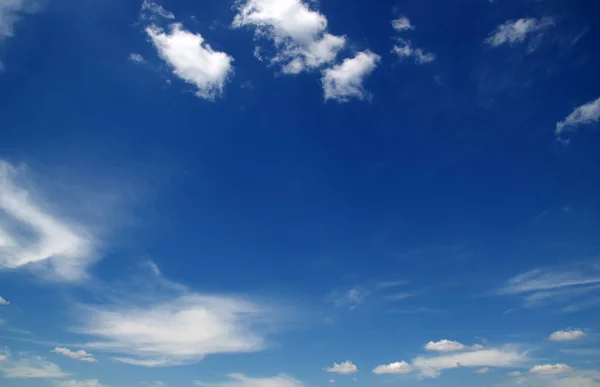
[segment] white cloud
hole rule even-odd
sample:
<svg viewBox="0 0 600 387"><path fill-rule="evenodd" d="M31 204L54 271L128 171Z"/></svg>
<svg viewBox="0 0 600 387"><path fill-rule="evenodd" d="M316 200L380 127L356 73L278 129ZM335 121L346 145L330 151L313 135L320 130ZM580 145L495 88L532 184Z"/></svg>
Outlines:
<svg viewBox="0 0 600 387"><path fill-rule="evenodd" d="M429 351L450 352L463 350L467 347L460 342L452 341L444 339L437 342L430 341L425 345L425 349Z"/></svg>
<svg viewBox="0 0 600 387"><path fill-rule="evenodd" d="M557 331L553 333L549 336L549 340L554 341L574 341L579 340L585 337L586 333L584 331L577 329L573 329L571 330Z"/></svg>
<svg viewBox="0 0 600 387"><path fill-rule="evenodd" d="M0 355L0 361L3 361L7 359L7 356L3 355Z"/></svg>
<svg viewBox="0 0 600 387"><path fill-rule="evenodd" d="M87 362L93 363L97 362L93 355L83 350L72 351L67 348L56 347L52 352L63 355L70 358Z"/></svg>
<svg viewBox="0 0 600 387"><path fill-rule="evenodd" d="M69 376L69 374L63 372L56 364L46 361L38 357L29 359L7 360L0 363L0 370L6 378L16 378L20 379L35 378L63 378Z"/></svg>
<svg viewBox="0 0 600 387"><path fill-rule="evenodd" d="M271 62L280 64L284 73L296 74L304 71L318 68L335 60L339 52L346 44L345 36L336 36L327 32L327 18L319 12L313 10L301 0L247 0L238 2L236 15L232 24L234 28L249 26L255 29L257 37L265 37L273 41L277 52Z"/></svg>
<svg viewBox="0 0 600 387"><path fill-rule="evenodd" d="M545 365L537 365L532 367L529 372L533 374L546 375L552 375L561 374L571 372L574 370L566 364L554 364L556 365L547 364Z"/></svg>
<svg viewBox="0 0 600 387"><path fill-rule="evenodd" d="M332 384L336 382L334 379L330 379L329 382L329 383L333 383Z"/></svg>
<svg viewBox="0 0 600 387"><path fill-rule="evenodd" d="M39 2L34 0L0 0L0 41L6 38L14 37L14 27L21 17L26 14L36 12L39 8Z"/></svg>
<svg viewBox="0 0 600 387"><path fill-rule="evenodd" d="M344 292L334 292L329 295L328 298L332 303L334 307L339 308L347 308L351 310L355 309L363 303L369 295L369 291L361 287L354 287Z"/></svg>
<svg viewBox="0 0 600 387"><path fill-rule="evenodd" d="M437 342L430 341L425 345L425 349L429 351L448 352L468 350L479 350L483 349L483 346L479 344L476 344L472 346L466 346L460 342L443 339Z"/></svg>
<svg viewBox="0 0 600 387"><path fill-rule="evenodd" d="M491 370L487 367L483 367L485 368L481 368L475 371L476 374L485 374L489 372Z"/></svg>
<svg viewBox="0 0 600 387"><path fill-rule="evenodd" d="M0 296L0 305L8 305L11 303L5 299L4 298ZM1 242L0 245L1 246L2 246Z"/></svg>
<svg viewBox="0 0 600 387"><path fill-rule="evenodd" d="M82 306L79 314L83 325L72 330L99 339L84 346L116 355L115 360L128 364L149 367L189 364L200 360L207 355L221 353L243 353L259 351L265 347L265 339L257 330L257 324L272 316L272 311L258 304L234 297L193 294L186 294L176 298L133 305L127 304Z"/></svg>
<svg viewBox="0 0 600 387"><path fill-rule="evenodd" d="M600 120L600 98L589 102L577 108L563 121L557 123L555 132L558 137L567 131L575 131L578 126L596 123Z"/></svg>
<svg viewBox="0 0 600 387"><path fill-rule="evenodd" d="M392 21L392 25L395 30L401 32L399 31L411 30L415 28L411 23L409 19L405 16L401 16L396 19Z"/></svg>
<svg viewBox="0 0 600 387"><path fill-rule="evenodd" d="M514 349L509 347L504 348L488 349L445 355L434 357L418 357L413 360L412 365L419 369L421 374L426 377L438 377L442 370L464 367L512 367L523 363L526 359L526 354L518 352Z"/></svg>
<svg viewBox="0 0 600 387"><path fill-rule="evenodd" d="M101 384L98 380L92 379L90 380L76 380L58 381L54 382L54 386L57 387L106 387L105 385Z"/></svg>
<svg viewBox="0 0 600 387"><path fill-rule="evenodd" d="M420 64L426 64L431 63L436 60L435 54L426 52L420 48L413 48L410 40L402 39L398 39L398 44L393 46L392 52L396 54L400 58L402 59L414 57L415 63Z"/></svg>
<svg viewBox="0 0 600 387"><path fill-rule="evenodd" d="M512 377L517 377L521 376L521 372L519 371L513 371L507 374L509 375L507 376Z"/></svg>
<svg viewBox="0 0 600 387"><path fill-rule="evenodd" d="M304 383L290 376L283 374L274 377L262 378L251 378L241 374L230 374L228 376L230 380L217 383L206 383L196 382L195 385L206 387L305 387Z"/></svg>
<svg viewBox="0 0 600 387"><path fill-rule="evenodd" d="M385 365L380 365L371 371L375 374L406 374L412 372L415 368L405 361L396 362Z"/></svg>
<svg viewBox="0 0 600 387"><path fill-rule="evenodd" d="M141 20L157 19L155 18L160 17L167 19L173 19L176 17L173 13L166 10L160 5L150 0L144 0L142 4L140 16Z"/></svg>
<svg viewBox="0 0 600 387"><path fill-rule="evenodd" d="M575 263L567 266L534 269L517 275L511 278L494 292L499 295L523 295L524 307L531 308L553 303L565 302L575 298L580 302L586 294L600 291L600 265L591 263Z"/></svg>
<svg viewBox="0 0 600 387"><path fill-rule="evenodd" d="M80 281L87 277L86 269L95 259L94 248L91 236L80 226L71 223L52 215L41 206L34 198L36 193L19 185L20 179L24 177L24 168L16 168L4 161L0 161L0 269L14 269L33 265L36 269L45 272L54 279L64 281Z"/></svg>
<svg viewBox="0 0 600 387"><path fill-rule="evenodd" d="M344 375L353 374L357 372L358 370L357 366L355 365L350 361L346 361L339 364L338 363L334 363L332 367L326 368L325 371L331 373L335 373Z"/></svg>
<svg viewBox="0 0 600 387"><path fill-rule="evenodd" d="M135 63L145 63L145 60L142 55L141 55L137 53L131 53L128 58L131 61Z"/></svg>
<svg viewBox="0 0 600 387"><path fill-rule="evenodd" d="M173 69L174 74L186 82L193 85L197 88L196 95L202 99L212 100L221 95L226 82L233 72L232 62L233 58L226 53L213 50L209 44L205 43L202 35L193 33L184 29L180 23L175 23L170 26L170 32L166 32L153 24L145 29L152 40L161 58L167 62Z"/></svg>
<svg viewBox="0 0 600 387"><path fill-rule="evenodd" d="M345 102L352 98L363 99L368 95L363 86L364 79L374 71L381 57L369 51L360 52L353 58L347 58L340 64L325 70L322 77L322 83L324 92L325 100L331 99L340 102Z"/></svg>
<svg viewBox="0 0 600 387"><path fill-rule="evenodd" d="M535 19L535 18L520 19L508 21L499 26L494 32L493 31L485 42L493 47L497 47L504 44L512 44L521 43L534 34L538 36L546 29L554 25L554 22L552 18Z"/></svg>
<svg viewBox="0 0 600 387"><path fill-rule="evenodd" d="M531 387L600 387L600 372L587 370L572 370L562 373L546 374L532 373L525 375L518 374L504 383L499 386L508 387L514 387L515 385Z"/></svg>

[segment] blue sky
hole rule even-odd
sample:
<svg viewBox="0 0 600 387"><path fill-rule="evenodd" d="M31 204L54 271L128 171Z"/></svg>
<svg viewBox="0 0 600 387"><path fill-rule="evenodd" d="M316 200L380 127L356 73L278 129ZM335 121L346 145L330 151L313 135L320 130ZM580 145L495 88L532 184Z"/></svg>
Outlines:
<svg viewBox="0 0 600 387"><path fill-rule="evenodd" d="M600 65L600 3L593 0L342 1L338 0L142 1L0 0L0 385L10 387L316 387L320 386L533 387L599 387L600 383L600 82L597 72Z"/></svg>

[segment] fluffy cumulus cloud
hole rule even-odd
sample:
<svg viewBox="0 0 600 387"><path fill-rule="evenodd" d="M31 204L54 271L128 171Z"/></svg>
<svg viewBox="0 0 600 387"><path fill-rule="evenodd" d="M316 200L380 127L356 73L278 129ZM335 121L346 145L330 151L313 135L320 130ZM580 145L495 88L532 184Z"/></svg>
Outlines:
<svg viewBox="0 0 600 387"><path fill-rule="evenodd" d="M86 269L95 259L93 240L86 230L79 225L71 223L52 214L43 207L37 199L39 194L25 187L25 168L17 168L6 162L0 160L0 269L13 269L25 267L31 267L54 279L64 281L78 281L87 278Z"/></svg>
<svg viewBox="0 0 600 387"><path fill-rule="evenodd" d="M217 383L209 383L195 382L195 385L205 387L305 387L304 383L290 376L284 375L284 374L273 377L263 378L254 378L248 377L242 374L230 374L228 376L229 380Z"/></svg>
<svg viewBox="0 0 600 387"><path fill-rule="evenodd" d="M535 365L528 371L533 374L544 375L552 375L568 373L574 371L571 367L565 364L548 364L544 365Z"/></svg>
<svg viewBox="0 0 600 387"><path fill-rule="evenodd" d="M575 131L579 126L597 123L600 119L600 98L589 102L577 108L564 120L557 123L555 133L559 137L568 131Z"/></svg>
<svg viewBox="0 0 600 387"><path fill-rule="evenodd" d="M519 352L513 348L509 347L497 348L485 349L431 357L418 357L412 360L412 365L417 368L423 377L438 377L443 370L465 367L469 368L496 367L512 367L520 365L526 361L526 354Z"/></svg>
<svg viewBox="0 0 600 387"><path fill-rule="evenodd" d="M201 35L185 30L180 23L175 23L170 26L170 30L166 31L154 25L147 26L146 32L151 39L158 52L159 56L173 68L173 73L186 82L195 86L197 96L204 99L213 100L222 94L225 83L233 72L233 58L224 52L214 51Z"/></svg>
<svg viewBox="0 0 600 387"><path fill-rule="evenodd" d="M522 43L527 39L533 36L539 36L548 28L554 25L554 22L552 18L535 19L536 18L525 18L521 19L508 21L498 26L496 30L492 32L486 41L486 43L494 47L506 44L513 44Z"/></svg>
<svg viewBox="0 0 600 387"><path fill-rule="evenodd" d="M93 379L89 379L91 380L77 380L55 381L53 386L58 387L107 387L98 381L99 380Z"/></svg>
<svg viewBox="0 0 600 387"><path fill-rule="evenodd" d="M9 305L10 303L9 301L0 296L0 305ZM1 243L0 241L0 245L1 247Z"/></svg>
<svg viewBox="0 0 600 387"><path fill-rule="evenodd" d="M409 19L405 16L401 16L392 21L392 26L395 30L399 32L409 30L411 30L415 28L411 23Z"/></svg>
<svg viewBox="0 0 600 387"><path fill-rule="evenodd" d="M67 348L56 347L52 352L74 359L86 362L93 363L98 362L92 354L85 352L87 351L81 350L73 351Z"/></svg>
<svg viewBox="0 0 600 387"><path fill-rule="evenodd" d="M566 330L553 332L549 337L549 340L554 341L574 341L582 339L587 335L584 331L577 329L572 329L570 330Z"/></svg>
<svg viewBox="0 0 600 387"><path fill-rule="evenodd" d="M411 373L415 368L411 365L404 361L396 362L385 365L381 365L376 367L372 372L375 374L404 374Z"/></svg>
<svg viewBox="0 0 600 387"><path fill-rule="evenodd" d="M436 342L430 341L425 346L426 351L448 352L468 350L479 350L483 349L483 346L476 344L470 347L463 344L459 342L444 339Z"/></svg>
<svg viewBox="0 0 600 387"><path fill-rule="evenodd" d="M244 353L258 351L265 347L265 339L257 330L257 323L271 318L272 312L269 308L235 297L186 294L176 298L136 305L94 305L80 306L81 326L72 329L78 333L87 335L95 339L85 347L113 354L115 360L129 364L150 367L189 364L200 360L207 355L221 353Z"/></svg>
<svg viewBox="0 0 600 387"><path fill-rule="evenodd" d="M346 361L339 364L338 363L334 363L332 367L329 367L325 369L325 371L331 373L335 373L345 375L353 374L357 372L358 370L357 366L355 365L350 361Z"/></svg>
<svg viewBox="0 0 600 387"><path fill-rule="evenodd" d="M335 60L339 52L346 44L345 37L331 34L327 31L328 21L324 15L310 8L308 4L300 0L246 0L237 2L237 13L232 24L234 28L247 27L254 28L258 37L266 37L274 43L276 54L272 57L272 62L281 65L284 73L296 74L308 70L318 68Z"/></svg>
<svg viewBox="0 0 600 387"><path fill-rule="evenodd" d="M400 59L404 59L413 58L416 64L426 64L434 62L436 57L434 53L426 52L420 48L414 48L410 40L404 39L398 39L398 44L394 45L392 52L397 55Z"/></svg>
<svg viewBox="0 0 600 387"><path fill-rule="evenodd" d="M64 378L70 375L61 370L56 364L47 361L39 357L32 358L26 358L13 360L9 358L0 363L0 372L2 372L6 378L18 379L43 378Z"/></svg>
<svg viewBox="0 0 600 387"><path fill-rule="evenodd" d="M360 52L353 58L346 59L340 64L328 69L323 72L322 81L325 100L331 99L340 102L345 102L352 98L363 99L368 95L363 86L365 78L373 72L377 66L381 57L369 51Z"/></svg>
<svg viewBox="0 0 600 387"><path fill-rule="evenodd" d="M489 372L491 370L487 367L483 367L483 368L478 369L474 372L477 374L485 374Z"/></svg>

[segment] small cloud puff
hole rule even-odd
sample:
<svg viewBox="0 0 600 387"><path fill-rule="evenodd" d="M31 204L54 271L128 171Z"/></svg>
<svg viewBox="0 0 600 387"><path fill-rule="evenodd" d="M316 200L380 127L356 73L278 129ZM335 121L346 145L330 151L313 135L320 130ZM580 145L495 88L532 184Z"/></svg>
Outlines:
<svg viewBox="0 0 600 387"><path fill-rule="evenodd" d="M325 371L331 373L335 373L344 375L353 374L357 372L358 370L357 366L355 365L350 361L345 361L340 364L336 363L334 363L332 367L326 368Z"/></svg>

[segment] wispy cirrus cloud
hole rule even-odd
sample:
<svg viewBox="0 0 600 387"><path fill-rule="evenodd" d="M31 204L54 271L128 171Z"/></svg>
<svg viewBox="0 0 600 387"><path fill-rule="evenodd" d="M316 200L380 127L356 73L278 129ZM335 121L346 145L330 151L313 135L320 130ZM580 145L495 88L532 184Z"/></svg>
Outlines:
<svg viewBox="0 0 600 387"><path fill-rule="evenodd" d="M513 45L525 42L527 39L540 38L544 31L554 25L554 19L547 17L542 19L530 18L524 18L516 20L510 20L502 24L495 29L486 40L487 44L493 47L496 47L507 44Z"/></svg>
<svg viewBox="0 0 600 387"><path fill-rule="evenodd" d="M4 360L0 362L0 372L2 372L6 378L13 379L43 379L50 378L55 379L68 377L70 374L64 372L54 363L47 361L40 357L14 359L10 356L5 356Z"/></svg>
<svg viewBox="0 0 600 387"><path fill-rule="evenodd" d="M558 122L556 126L555 133L558 139L568 142L568 139L564 139L564 135L568 132L575 132L580 126L591 125L600 121L600 98L599 98L578 107L562 121Z"/></svg>
<svg viewBox="0 0 600 387"><path fill-rule="evenodd" d="M564 304L576 299L579 304L587 301L585 297L592 296L600 291L600 263L587 261L560 266L533 269L510 278L493 293L497 295L522 297L524 307L531 308L555 304Z"/></svg>
<svg viewBox="0 0 600 387"><path fill-rule="evenodd" d="M216 354L256 352L267 348L266 328L274 329L288 310L240 296L198 293L163 277L157 265L148 261L144 266L150 274L129 284L119 293L124 295L100 304L77 304L73 306L73 314L78 322L71 327L71 331L86 338L78 347L108 354L117 362L145 367L156 367L191 364L201 361L205 356Z"/></svg>
<svg viewBox="0 0 600 387"><path fill-rule="evenodd" d="M91 354L86 352L87 351L81 350L73 351L67 348L57 347L51 352L55 353L78 360L91 363L96 363L97 359Z"/></svg>
<svg viewBox="0 0 600 387"><path fill-rule="evenodd" d="M271 59L271 63L281 65L283 73L296 74L306 71L317 69L335 60L338 54L346 45L346 38L342 36L337 36L328 32L328 22L326 17L321 13L310 8L309 3L299 0L245 0L237 2L236 7L237 12L232 24L234 28L248 27L253 28L258 38L267 38L273 42L276 53Z"/></svg>
<svg viewBox="0 0 600 387"><path fill-rule="evenodd" d="M96 242L93 237L82 225L53 214L43 206L43 200L38 200L42 193L36 192L26 184L26 168L14 166L4 161L0 161L0 270L15 269L29 267L52 279L67 282L80 281L87 278L86 268L97 259Z"/></svg>

